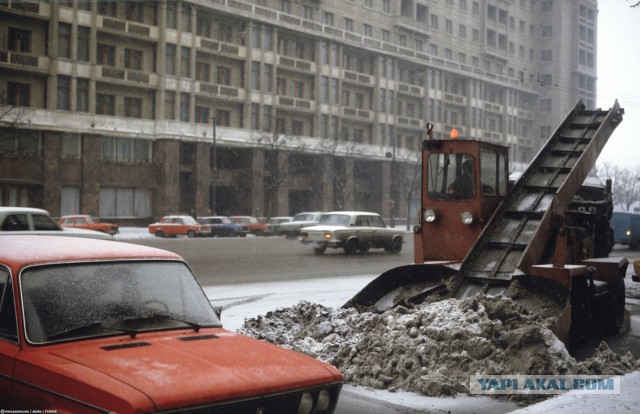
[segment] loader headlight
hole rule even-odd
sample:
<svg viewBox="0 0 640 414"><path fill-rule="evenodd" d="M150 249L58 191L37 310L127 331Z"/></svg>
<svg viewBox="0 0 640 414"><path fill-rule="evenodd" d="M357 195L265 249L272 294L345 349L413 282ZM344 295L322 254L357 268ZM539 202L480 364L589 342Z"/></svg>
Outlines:
<svg viewBox="0 0 640 414"><path fill-rule="evenodd" d="M425 222L428 223L434 223L438 219L438 215L436 210L434 209L426 209L424 212L423 217Z"/></svg>
<svg viewBox="0 0 640 414"><path fill-rule="evenodd" d="M460 218L463 224L467 225L471 225L474 221L474 216L472 212L467 210L465 210L460 214Z"/></svg>

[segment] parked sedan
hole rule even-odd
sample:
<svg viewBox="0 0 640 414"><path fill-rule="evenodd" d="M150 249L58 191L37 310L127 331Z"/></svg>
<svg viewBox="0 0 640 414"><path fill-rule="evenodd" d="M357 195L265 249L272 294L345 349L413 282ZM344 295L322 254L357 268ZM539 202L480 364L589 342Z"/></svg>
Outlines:
<svg viewBox="0 0 640 414"><path fill-rule="evenodd" d="M226 237L245 237L249 232L248 227L234 223L229 217L223 216L207 216L205 217L199 217L198 222L209 226L210 230L210 236L215 237L215 236Z"/></svg>
<svg viewBox="0 0 640 414"><path fill-rule="evenodd" d="M267 235L276 235L280 236L284 234L284 232L282 229L282 224L289 222L294 218L290 216L283 216L281 217L271 217L267 222Z"/></svg>
<svg viewBox="0 0 640 414"><path fill-rule="evenodd" d="M295 215L291 221L284 223L282 223L280 227L283 234L285 234L288 238L295 239L299 234L301 229L304 227L312 226L318 223L323 213L321 212L303 212Z"/></svg>
<svg viewBox="0 0 640 414"><path fill-rule="evenodd" d="M113 235L117 234L119 230L119 226L113 223L101 222L101 220L90 215L67 215L60 218L58 224L66 228L79 228L103 232Z"/></svg>
<svg viewBox="0 0 640 414"><path fill-rule="evenodd" d="M265 234L267 230L267 226L266 223L261 223L256 217L248 216L230 216L229 218L235 223L247 227L250 233L257 236L261 236Z"/></svg>
<svg viewBox="0 0 640 414"><path fill-rule="evenodd" d="M190 238L192 238L197 236L206 237L210 235L210 231L209 226L198 223L193 217L186 215L170 215L162 218L159 222L151 224L148 227L149 233L153 234L158 237L175 237L179 235L185 235Z"/></svg>
<svg viewBox="0 0 640 414"><path fill-rule="evenodd" d="M379 214L375 213L354 211L324 213L318 225L302 228L299 239L302 243L312 245L316 254L323 254L328 247L335 248L342 248L345 254L350 255L360 252L365 253L372 248L382 248L391 253L400 253L403 243L403 232L392 228L387 228Z"/></svg>
<svg viewBox="0 0 640 414"><path fill-rule="evenodd" d="M7 236L0 239L0 408L14 412L28 408L31 412L98 413L206 412L279 413L334 413L344 376L337 369L311 357L223 329L219 317L184 260L177 254L158 249L121 242L44 236Z"/></svg>
<svg viewBox="0 0 640 414"><path fill-rule="evenodd" d="M48 211L42 209L25 207L0 207L0 235L20 234L39 235L51 235L101 239L112 240L112 236L104 233L90 230L73 228L64 228L57 224L51 217Z"/></svg>

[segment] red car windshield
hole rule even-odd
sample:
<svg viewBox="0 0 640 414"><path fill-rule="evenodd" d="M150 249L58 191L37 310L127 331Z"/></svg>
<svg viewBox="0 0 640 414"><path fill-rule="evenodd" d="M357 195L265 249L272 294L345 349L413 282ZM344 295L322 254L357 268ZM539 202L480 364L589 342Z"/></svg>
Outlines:
<svg viewBox="0 0 640 414"><path fill-rule="evenodd" d="M132 334L145 331L206 326L221 326L220 322L204 293L187 266L181 262L153 261L129 262L88 263L40 266L29 268L21 274L21 285L27 338L31 343L37 344L118 334Z"/></svg>

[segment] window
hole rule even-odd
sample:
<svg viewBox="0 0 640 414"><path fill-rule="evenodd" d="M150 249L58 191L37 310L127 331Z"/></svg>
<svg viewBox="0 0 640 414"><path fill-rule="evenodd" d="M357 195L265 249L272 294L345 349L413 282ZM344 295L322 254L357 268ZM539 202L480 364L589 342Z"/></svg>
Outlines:
<svg viewBox="0 0 640 414"><path fill-rule="evenodd" d="M191 7L187 4L183 2L182 4L181 15L181 30L185 32L191 32Z"/></svg>
<svg viewBox="0 0 640 414"><path fill-rule="evenodd" d="M314 12L312 7L308 6L303 6L303 16L305 19L312 20L314 19Z"/></svg>
<svg viewBox="0 0 640 414"><path fill-rule="evenodd" d="M77 81L76 112L89 112L88 100L89 92L89 79L78 78Z"/></svg>
<svg viewBox="0 0 640 414"><path fill-rule="evenodd" d="M231 85L231 69L227 67L218 67L217 70L217 84L222 85Z"/></svg>
<svg viewBox="0 0 640 414"><path fill-rule="evenodd" d="M96 94L96 114L103 115L115 115L115 96L111 95L101 94Z"/></svg>
<svg viewBox="0 0 640 414"><path fill-rule="evenodd" d="M195 122L198 123L207 124L209 121L209 108L200 106L196 106L195 111Z"/></svg>
<svg viewBox="0 0 640 414"><path fill-rule="evenodd" d="M60 23L58 29L58 56L64 58L71 58L71 25L64 23Z"/></svg>
<svg viewBox="0 0 640 414"><path fill-rule="evenodd" d="M372 26L368 24L364 24L363 27L363 32L365 36L371 37L372 35Z"/></svg>
<svg viewBox="0 0 640 414"><path fill-rule="evenodd" d="M433 14L432 13L430 20L430 25L431 29L438 30L438 16Z"/></svg>
<svg viewBox="0 0 640 414"><path fill-rule="evenodd" d="M113 17L117 17L117 0L103 0L105 1L101 1L97 2L98 8L98 14L105 15Z"/></svg>
<svg viewBox="0 0 640 414"><path fill-rule="evenodd" d="M281 11L285 13L289 13L291 12L291 8L289 0L281 0Z"/></svg>
<svg viewBox="0 0 640 414"><path fill-rule="evenodd" d="M140 139L123 138L103 137L101 141L101 160L110 162L133 163L149 163L151 160L151 141Z"/></svg>
<svg viewBox="0 0 640 414"><path fill-rule="evenodd" d="M77 187L66 186L62 186L61 191L61 215L79 214L80 210L79 208L80 204L80 189Z"/></svg>
<svg viewBox="0 0 640 414"><path fill-rule="evenodd" d="M548 49L550 50L542 50L541 53L541 61L544 62L551 62L552 60L552 50Z"/></svg>
<svg viewBox="0 0 640 414"><path fill-rule="evenodd" d="M180 120L186 122L190 121L189 120L189 102L190 98L188 93L180 93Z"/></svg>
<svg viewBox="0 0 640 414"><path fill-rule="evenodd" d="M230 123L231 114L230 111L222 110L218 110L215 112L216 120L216 124L220 126L227 127L231 126Z"/></svg>
<svg viewBox="0 0 640 414"><path fill-rule="evenodd" d="M57 81L57 109L62 110L70 110L71 79L69 76L58 76Z"/></svg>
<svg viewBox="0 0 640 414"><path fill-rule="evenodd" d="M390 12L390 0L382 0L382 9L383 13L385 13L389 14Z"/></svg>
<svg viewBox="0 0 640 414"><path fill-rule="evenodd" d="M100 189L99 204L99 215L102 217L151 217L151 190L146 188L132 188L110 187L105 187Z"/></svg>
<svg viewBox="0 0 640 414"><path fill-rule="evenodd" d="M353 20L348 18L345 18L344 22L345 24L345 30L348 31L353 31Z"/></svg>
<svg viewBox="0 0 640 414"><path fill-rule="evenodd" d="M165 100L165 119L175 119L175 106L176 96L174 91L166 91Z"/></svg>
<svg viewBox="0 0 640 414"><path fill-rule="evenodd" d="M62 157L66 159L81 159L81 139L79 134L75 134L64 133L62 137Z"/></svg>
<svg viewBox="0 0 640 414"><path fill-rule="evenodd" d="M13 82L8 81L7 84L7 104L14 106L30 106L30 85L28 84Z"/></svg>
<svg viewBox="0 0 640 414"><path fill-rule="evenodd" d="M273 66L270 64L264 64L264 90L267 92L273 92L273 85L272 80L273 70Z"/></svg>
<svg viewBox="0 0 640 414"><path fill-rule="evenodd" d="M167 44L166 47L165 74L170 75L175 75L176 48L176 45L172 44Z"/></svg>
<svg viewBox="0 0 640 414"><path fill-rule="evenodd" d="M214 19L210 16L204 16L198 15L197 20L196 29L197 35L208 38L211 38L211 22Z"/></svg>
<svg viewBox="0 0 640 414"><path fill-rule="evenodd" d="M196 80L203 82L209 82L210 80L210 65L207 63L200 62L196 62Z"/></svg>
<svg viewBox="0 0 640 414"><path fill-rule="evenodd" d="M129 49L125 49L125 68L128 69L138 70L142 70L143 52L139 50Z"/></svg>
<svg viewBox="0 0 640 414"><path fill-rule="evenodd" d="M124 102L125 117L138 118L142 118L142 99L138 98L125 97Z"/></svg>
<svg viewBox="0 0 640 414"><path fill-rule="evenodd" d="M115 46L104 44L97 44L97 64L109 66L115 66Z"/></svg>
<svg viewBox="0 0 640 414"><path fill-rule="evenodd" d="M127 1L125 4L125 16L127 20L139 22L143 22L143 12L144 2L136 1Z"/></svg>
<svg viewBox="0 0 640 414"><path fill-rule="evenodd" d="M180 77L191 77L191 48L185 47L181 47L181 68Z"/></svg>
<svg viewBox="0 0 640 414"><path fill-rule="evenodd" d="M383 41L388 42L390 41L390 32L387 30L383 29L381 32L381 37Z"/></svg>
<svg viewBox="0 0 640 414"><path fill-rule="evenodd" d="M176 6L177 2L168 1L167 3L166 1L167 16L166 23L167 27L171 29L175 29L177 28L176 17Z"/></svg>
<svg viewBox="0 0 640 414"><path fill-rule="evenodd" d="M81 62L89 62L89 55L90 33L90 28L86 27L79 26L78 29L77 54L77 60Z"/></svg>
<svg viewBox="0 0 640 414"><path fill-rule="evenodd" d="M303 135L303 122L299 120L292 120L291 125L291 133L295 135Z"/></svg>
<svg viewBox="0 0 640 414"><path fill-rule="evenodd" d="M251 71L251 89L255 90L259 90L260 88L260 63L258 62L252 62Z"/></svg>
<svg viewBox="0 0 640 414"><path fill-rule="evenodd" d="M22 52L31 53L31 32L29 31L10 27L8 35L8 49L12 51L18 52Z"/></svg>
<svg viewBox="0 0 640 414"><path fill-rule="evenodd" d="M325 12L324 13L324 22L326 25L333 26L334 24L334 17L333 13Z"/></svg>

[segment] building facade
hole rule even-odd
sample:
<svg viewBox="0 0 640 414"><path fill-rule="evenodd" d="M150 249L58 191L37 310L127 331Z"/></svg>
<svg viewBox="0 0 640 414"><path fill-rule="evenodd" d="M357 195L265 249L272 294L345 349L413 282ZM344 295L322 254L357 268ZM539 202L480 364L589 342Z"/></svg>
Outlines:
<svg viewBox="0 0 640 414"><path fill-rule="evenodd" d="M3 0L0 4L0 205L26 205L46 208L54 215L88 213L126 223L144 223L168 213L210 214L291 215L304 210L362 209L376 211L387 217L405 217L412 212L411 200L419 191L415 171L427 121L434 123L434 138L446 137L454 127L463 138L487 140L509 146L511 163L527 163L579 98L591 109L596 97L596 0L251 0L131 1L83 0L55 1Z"/></svg>

